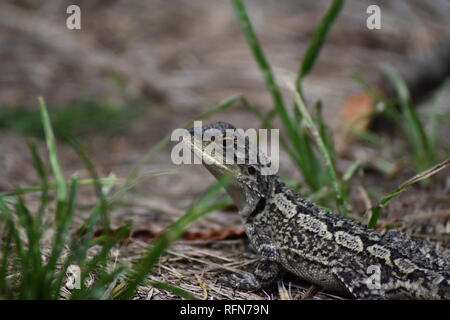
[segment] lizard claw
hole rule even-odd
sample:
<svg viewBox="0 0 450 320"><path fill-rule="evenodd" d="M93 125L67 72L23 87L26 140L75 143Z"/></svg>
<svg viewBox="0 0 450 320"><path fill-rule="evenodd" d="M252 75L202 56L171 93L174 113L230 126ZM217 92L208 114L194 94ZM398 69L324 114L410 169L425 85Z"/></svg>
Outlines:
<svg viewBox="0 0 450 320"><path fill-rule="evenodd" d="M259 283L254 276L250 274L244 277L240 277L235 274L232 274L228 275L224 275L219 277L219 280L224 283L236 289L242 289L251 291L259 289L261 287Z"/></svg>

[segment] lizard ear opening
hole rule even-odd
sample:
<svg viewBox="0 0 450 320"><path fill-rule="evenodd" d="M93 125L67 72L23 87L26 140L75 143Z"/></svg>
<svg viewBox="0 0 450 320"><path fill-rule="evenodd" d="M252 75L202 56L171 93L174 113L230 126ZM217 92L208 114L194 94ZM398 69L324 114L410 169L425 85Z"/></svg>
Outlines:
<svg viewBox="0 0 450 320"><path fill-rule="evenodd" d="M250 165L247 169L248 173L251 175L255 175L257 170L256 169L255 167L251 166Z"/></svg>

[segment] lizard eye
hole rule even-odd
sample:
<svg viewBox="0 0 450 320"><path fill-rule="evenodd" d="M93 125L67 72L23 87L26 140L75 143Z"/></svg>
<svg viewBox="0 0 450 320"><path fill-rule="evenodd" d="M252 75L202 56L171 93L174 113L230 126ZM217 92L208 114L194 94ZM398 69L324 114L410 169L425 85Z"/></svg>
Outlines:
<svg viewBox="0 0 450 320"><path fill-rule="evenodd" d="M254 167L250 166L247 170L250 175L252 175L256 174L256 169Z"/></svg>

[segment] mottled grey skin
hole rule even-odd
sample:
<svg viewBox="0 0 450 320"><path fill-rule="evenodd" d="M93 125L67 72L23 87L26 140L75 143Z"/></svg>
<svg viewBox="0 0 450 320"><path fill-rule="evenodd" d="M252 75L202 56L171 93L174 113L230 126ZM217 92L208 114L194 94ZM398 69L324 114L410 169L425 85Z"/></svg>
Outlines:
<svg viewBox="0 0 450 320"><path fill-rule="evenodd" d="M276 175L260 175L261 164L210 164L205 166L216 177L227 174L232 176L232 181L226 190L237 206L245 229L251 243L261 257L253 276L242 279L234 278L234 284L239 287L254 290L270 284L277 278L279 271L283 269L303 279L324 289L362 299L450 299L450 257L449 253L439 255L427 241L413 239L406 235L397 231L389 231L383 235L358 223L321 209L301 197L282 183ZM204 127L203 130L214 128L223 131L234 127L221 121ZM202 142L201 147L193 151L200 156L202 149L210 143L223 143L217 139L213 142ZM378 282L373 274L375 270L379 270ZM236 154L236 157L248 158L248 155Z"/></svg>

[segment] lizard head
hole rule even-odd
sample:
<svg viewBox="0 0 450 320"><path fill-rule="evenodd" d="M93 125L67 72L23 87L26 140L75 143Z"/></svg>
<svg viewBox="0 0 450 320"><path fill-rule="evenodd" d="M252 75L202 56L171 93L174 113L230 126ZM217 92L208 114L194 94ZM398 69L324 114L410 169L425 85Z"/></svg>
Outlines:
<svg viewBox="0 0 450 320"><path fill-rule="evenodd" d="M269 167L270 163L265 155L261 154L257 148L256 137L252 137L250 130L237 129L228 123L220 122L210 124L188 130L189 134L184 140L189 146L196 156L202 159L202 163L217 179L226 174L231 177L230 183L226 186L226 190L229 195L238 208L240 216L245 222L254 214L263 210L276 178L275 175L263 174L263 169Z"/></svg>

